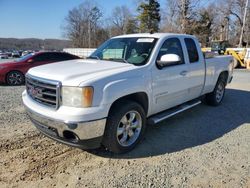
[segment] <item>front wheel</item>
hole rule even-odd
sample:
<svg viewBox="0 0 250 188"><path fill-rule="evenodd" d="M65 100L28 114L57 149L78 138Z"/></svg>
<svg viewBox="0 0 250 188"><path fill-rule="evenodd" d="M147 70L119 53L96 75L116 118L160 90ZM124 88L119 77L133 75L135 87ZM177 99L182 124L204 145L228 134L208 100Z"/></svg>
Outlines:
<svg viewBox="0 0 250 188"><path fill-rule="evenodd" d="M131 101L123 100L113 106L109 115L107 122L103 140L103 144L106 148L112 152L117 153L122 153L127 152L133 149L138 143L142 138L144 134L146 125L146 116L143 108L138 103Z"/></svg>
<svg viewBox="0 0 250 188"><path fill-rule="evenodd" d="M225 85L226 87L225 78L224 80L223 76L220 76L214 89L213 92L210 93L206 95L205 99L207 103L208 104L213 106L217 106L220 105L224 97L225 91Z"/></svg>

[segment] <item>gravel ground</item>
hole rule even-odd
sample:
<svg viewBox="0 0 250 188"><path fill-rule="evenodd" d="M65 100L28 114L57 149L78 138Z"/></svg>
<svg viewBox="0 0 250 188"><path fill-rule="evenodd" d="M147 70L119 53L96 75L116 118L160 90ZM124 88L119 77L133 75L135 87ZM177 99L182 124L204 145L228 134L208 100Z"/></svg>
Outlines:
<svg viewBox="0 0 250 188"><path fill-rule="evenodd" d="M250 80L250 72L245 70L237 70L234 75L234 79L227 89L223 104L218 107L211 107L204 105L200 105L167 120L156 126L148 127L145 139L132 152L121 155L115 155L101 149L93 151L84 151L57 143L41 135L30 122L25 114L21 101L21 96L24 86L18 87L0 86L0 187L117 187L230 187L234 188L245 187L250 187Z"/></svg>

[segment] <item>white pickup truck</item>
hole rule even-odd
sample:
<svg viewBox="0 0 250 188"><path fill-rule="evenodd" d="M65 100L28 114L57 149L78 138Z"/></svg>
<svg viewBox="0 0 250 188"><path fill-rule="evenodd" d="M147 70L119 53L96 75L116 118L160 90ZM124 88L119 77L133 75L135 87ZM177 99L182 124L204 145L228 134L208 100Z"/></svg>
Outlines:
<svg viewBox="0 0 250 188"><path fill-rule="evenodd" d="M102 145L112 152L119 153L126 152L134 148L142 138L147 124L155 124L183 111L199 104L203 101L210 105L220 105L225 92L225 86L232 80L233 60L232 56L221 56L205 59L198 42L194 36L178 34L156 33L154 34L134 34L114 37L104 43L87 59L66 61L37 67L30 69L26 76L26 89L22 95L23 103L32 122L44 134L53 139L66 144L84 149L96 148Z"/></svg>

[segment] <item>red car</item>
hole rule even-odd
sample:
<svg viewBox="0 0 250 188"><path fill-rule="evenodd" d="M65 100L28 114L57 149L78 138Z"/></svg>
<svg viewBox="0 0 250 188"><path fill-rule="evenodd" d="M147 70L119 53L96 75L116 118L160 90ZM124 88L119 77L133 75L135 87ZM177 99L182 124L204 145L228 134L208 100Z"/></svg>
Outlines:
<svg viewBox="0 0 250 188"><path fill-rule="evenodd" d="M36 53L28 54L21 58L15 61L11 62L4 63L0 63L0 82L2 83L6 83L9 85L20 85L24 84L26 71L27 72L30 68L37 66L56 62L61 61L76 59L79 59L79 57L63 52L40 52Z"/></svg>

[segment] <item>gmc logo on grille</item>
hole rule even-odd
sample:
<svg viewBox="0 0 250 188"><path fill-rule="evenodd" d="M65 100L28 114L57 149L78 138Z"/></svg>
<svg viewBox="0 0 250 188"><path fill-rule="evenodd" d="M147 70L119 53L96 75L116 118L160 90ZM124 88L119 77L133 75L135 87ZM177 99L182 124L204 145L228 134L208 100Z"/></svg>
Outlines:
<svg viewBox="0 0 250 188"><path fill-rule="evenodd" d="M39 88L31 87L29 87L29 92L31 96L36 97L43 97L43 90Z"/></svg>

